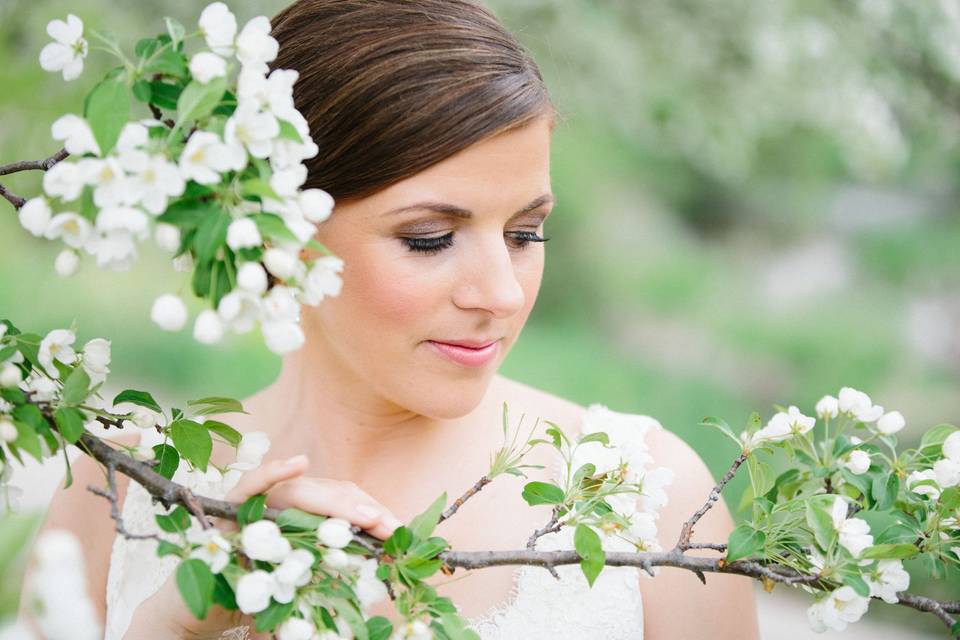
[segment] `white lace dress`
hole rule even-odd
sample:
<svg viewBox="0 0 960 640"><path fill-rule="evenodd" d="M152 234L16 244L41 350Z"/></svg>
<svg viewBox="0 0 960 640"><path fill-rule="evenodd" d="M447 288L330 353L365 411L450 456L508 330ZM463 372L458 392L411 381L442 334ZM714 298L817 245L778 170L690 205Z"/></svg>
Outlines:
<svg viewBox="0 0 960 640"><path fill-rule="evenodd" d="M555 579L546 569L519 565L513 572L513 586L507 600L467 622L484 640L640 640L643 636L643 611L638 576L647 574L636 567L604 567L591 589L577 564L556 567L560 580ZM661 487L670 482L672 474L668 469L649 469L651 460L644 442L647 430L662 428L656 420L647 416L614 412L597 403L587 407L580 426L582 433L606 431L613 449L605 449L598 442L581 445L574 463L593 462L599 472L614 468L622 457L632 469L647 471L650 487L640 499L639 506L666 504ZM176 567L178 559L174 557L157 558L153 541L129 540L117 535L112 550L106 595L107 611L105 640L120 640L129 626L135 608L159 589ZM125 527L136 534L150 532L176 540L158 529L153 517L163 509L152 504L148 494L139 484L131 480L122 511ZM191 485L197 493L221 499L229 489L222 483L196 473L187 475L181 467L174 479ZM537 539L536 550L573 549L573 528L565 528ZM603 548L608 551L632 551L633 546L617 536L603 536ZM628 500L610 501L616 511L626 515L637 510L636 496L627 495ZM246 626L224 632L222 638L241 640L250 637ZM562 458L556 454L553 478L562 479L565 469ZM145 432L144 444L155 444L155 433Z"/></svg>

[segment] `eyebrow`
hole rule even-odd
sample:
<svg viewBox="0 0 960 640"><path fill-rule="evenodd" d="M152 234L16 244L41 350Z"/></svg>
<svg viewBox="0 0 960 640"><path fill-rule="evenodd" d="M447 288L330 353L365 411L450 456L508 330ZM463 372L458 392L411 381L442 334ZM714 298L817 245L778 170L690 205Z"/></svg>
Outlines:
<svg viewBox="0 0 960 640"><path fill-rule="evenodd" d="M473 213L470 210L447 203L431 201L425 201L387 211L384 215L391 215L418 210L424 210L431 211L466 219L473 217ZM553 203L555 200L553 195L548 193L540 196L529 203L516 212L514 215L526 213L546 204Z"/></svg>

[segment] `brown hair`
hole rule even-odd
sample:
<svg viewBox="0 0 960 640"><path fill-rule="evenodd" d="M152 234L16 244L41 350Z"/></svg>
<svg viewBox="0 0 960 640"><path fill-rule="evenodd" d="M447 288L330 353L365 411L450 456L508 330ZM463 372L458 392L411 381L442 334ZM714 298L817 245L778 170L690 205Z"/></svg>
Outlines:
<svg viewBox="0 0 960 640"><path fill-rule="evenodd" d="M296 69L300 76L294 88L294 104L307 121L320 153L305 162L309 175L303 188L322 188L339 200L365 197L425 169L480 140L519 127L545 115L553 124L559 116L549 97L541 73L524 49L489 10L473 0L298 0L272 18L272 34L281 47L270 68Z"/></svg>

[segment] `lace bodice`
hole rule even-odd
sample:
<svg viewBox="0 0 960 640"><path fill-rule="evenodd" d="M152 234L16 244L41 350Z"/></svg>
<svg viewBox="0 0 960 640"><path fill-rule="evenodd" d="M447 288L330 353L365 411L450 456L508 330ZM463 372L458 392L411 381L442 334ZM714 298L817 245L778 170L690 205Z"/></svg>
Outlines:
<svg viewBox="0 0 960 640"><path fill-rule="evenodd" d="M512 589L506 601L467 622L485 640L591 640L640 640L643 636L643 610L638 577L647 574L636 567L605 567L590 588L578 564L556 567L560 580L541 567L518 566L514 571ZM120 640L129 626L135 608L159 589L176 567L178 560L174 557L157 558L153 540L130 540L117 535L112 550L106 595L107 609L105 640ZM622 456L631 469L649 472L650 459L644 439L648 430L662 428L656 420L647 416L615 412L598 403L586 408L580 427L582 434L605 431L613 448L608 449L596 442L580 445L573 467L588 461L595 464L598 472L616 468ZM162 507L153 505L147 492L136 482L130 481L122 512L126 528L133 533L151 532L173 540L175 536L159 531L153 516L162 512ZM654 506L666 503L661 487L672 480L672 472L660 469L646 476L657 481L644 485L644 495L638 503L634 495L612 496L608 501L617 512L630 516L648 500ZM190 485L196 493L221 499L231 489L215 474L188 473L182 466L174 480ZM536 550L573 549L573 528L564 526L560 531L544 535L536 541ZM608 551L630 551L635 549L631 543L617 536L602 536L604 549ZM223 633L223 639L244 640L250 636L245 626ZM561 481L566 470L562 457L556 453L553 477ZM145 432L143 444L155 444L156 433Z"/></svg>

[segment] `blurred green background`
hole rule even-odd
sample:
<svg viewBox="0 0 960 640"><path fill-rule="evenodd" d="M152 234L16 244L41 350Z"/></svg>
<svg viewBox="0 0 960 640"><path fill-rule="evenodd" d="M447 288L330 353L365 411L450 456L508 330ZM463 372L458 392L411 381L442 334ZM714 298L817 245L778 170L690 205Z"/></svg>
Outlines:
<svg viewBox="0 0 960 640"><path fill-rule="evenodd" d="M719 478L737 453L729 440L697 424L704 415L719 415L738 428L754 409L769 417L773 404L796 404L809 414L818 398L847 384L866 391L880 404L906 415L905 446L935 423L960 423L960 229L955 176L960 168L960 4L952 2L749 0L664 0L595 2L588 0L488 0L489 4L533 53L566 120L554 136L553 183L559 204L548 225L547 271L538 305L502 373L584 404L600 402L615 410L653 415L692 445ZM57 248L22 231L9 204L0 201L0 315L38 332L77 323L81 340L101 335L114 340L113 384L157 390L162 403L215 393L243 397L271 382L280 365L256 337L230 339L214 348L197 345L187 333L164 333L148 322L149 304L159 293L190 289L159 252L147 248L138 267L126 274L98 271L88 262L74 280L62 281L52 270ZM49 125L62 113L82 111L81 99L112 61L92 51L81 79L70 83L39 68L47 21L75 12L89 28L114 33L127 51L141 37L162 31L164 14L192 27L206 1L8 0L0 4L0 56L2 68L0 163L44 157L55 151ZM869 616L939 632L934 619L873 603ZM286 1L229 2L241 21L258 14L273 15ZM39 193L39 173L3 179L16 194ZM917 591L945 597L959 585L953 576L947 584L913 581ZM744 472L723 494L733 510L747 481Z"/></svg>

